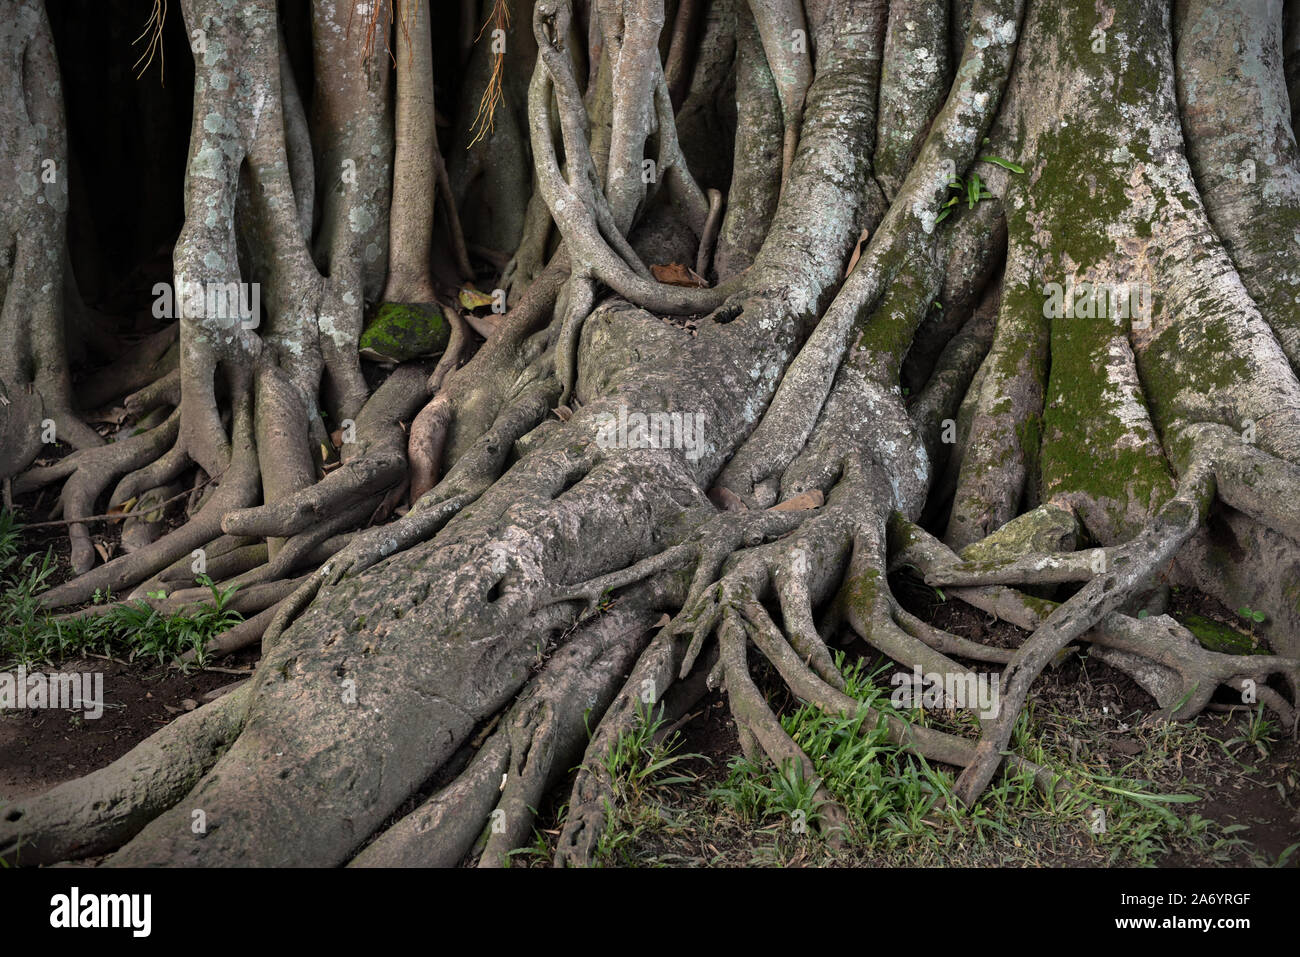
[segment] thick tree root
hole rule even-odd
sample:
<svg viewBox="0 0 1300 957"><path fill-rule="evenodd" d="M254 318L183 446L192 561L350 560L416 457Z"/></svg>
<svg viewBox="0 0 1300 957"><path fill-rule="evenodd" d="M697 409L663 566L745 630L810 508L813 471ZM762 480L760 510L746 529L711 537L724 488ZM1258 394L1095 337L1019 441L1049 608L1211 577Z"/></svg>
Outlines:
<svg viewBox="0 0 1300 957"><path fill-rule="evenodd" d="M156 816L180 800L211 767L240 732L252 697L246 686L178 718L107 767L57 787L42 796L0 808L0 859L11 865L40 865L103 853L121 846Z"/></svg>

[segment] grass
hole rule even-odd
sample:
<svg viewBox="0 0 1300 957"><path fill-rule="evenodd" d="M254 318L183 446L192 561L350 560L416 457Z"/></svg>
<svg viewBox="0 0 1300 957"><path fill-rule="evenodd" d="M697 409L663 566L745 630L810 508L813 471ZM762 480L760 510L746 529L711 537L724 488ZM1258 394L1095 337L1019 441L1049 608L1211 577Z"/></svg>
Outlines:
<svg viewBox="0 0 1300 957"><path fill-rule="evenodd" d="M662 824L665 806L655 799L659 793L675 786L694 783L698 776L681 767L682 762L692 759L708 760L699 755L681 752L682 739L679 731L665 732L662 706L637 703L638 715L633 727L620 735L603 759L603 766L613 784L614 801L606 804L606 824L595 852L595 861L602 865L632 863L631 850L642 831Z"/></svg>
<svg viewBox="0 0 1300 957"><path fill-rule="evenodd" d="M220 589L204 576L197 580L211 591L212 599L186 614L158 611L142 600L114 605L100 612L69 618L56 617L40 605L40 594L47 589L57 563L52 553L20 555L20 527L12 513L0 510L0 623L0 668L52 664L89 654L131 659L152 657L162 664L190 651L195 651L194 664L205 665L204 649L208 641L243 620L239 613L228 607L234 589ZM111 601L111 596L96 595L96 604Z"/></svg>
<svg viewBox="0 0 1300 957"><path fill-rule="evenodd" d="M625 786L619 805L611 808L602 847L604 863L655 865L684 863L771 864L812 863L845 866L1098 864L1152 866L1170 853L1192 854L1199 860L1224 861L1245 850L1233 827L1223 827L1191 810L1202 795L1163 757L1203 747L1204 733L1193 724L1167 724L1145 733L1144 750L1115 767L1096 749L1079 756L1077 742L1085 722L1053 712L1039 718L1032 706L1020 717L1011 746L1018 753L1057 772L1072 788L1049 797L1038 790L1028 772L1001 775L972 808L960 808L950 798L956 775L889 742L883 719L869 720L865 708L855 715L829 714L803 703L782 717L783 726L811 759L819 779L806 782L793 766L778 768L735 758L721 780L706 788L685 783L650 794L650 789ZM880 713L969 735L973 726L968 715L897 710L889 705L889 693L860 662L846 667L839 658L849 694ZM848 817L847 847L834 850L816 831L822 810L813 795L822 783ZM656 765L630 739L609 757L626 780L631 755L642 754L640 768Z"/></svg>
<svg viewBox="0 0 1300 957"><path fill-rule="evenodd" d="M1254 747L1265 760L1269 757L1271 747L1277 740L1280 733L1280 725L1265 714L1264 705L1260 704L1249 716L1243 733L1224 742L1224 749L1233 754L1234 745L1248 745Z"/></svg>

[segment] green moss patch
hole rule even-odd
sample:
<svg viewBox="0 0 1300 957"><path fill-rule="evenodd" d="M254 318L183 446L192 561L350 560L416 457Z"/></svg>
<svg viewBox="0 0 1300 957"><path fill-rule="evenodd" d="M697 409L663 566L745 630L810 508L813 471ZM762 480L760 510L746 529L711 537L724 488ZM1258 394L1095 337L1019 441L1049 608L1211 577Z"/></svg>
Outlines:
<svg viewBox="0 0 1300 957"><path fill-rule="evenodd" d="M1228 654L1253 654L1261 652L1253 639L1248 635L1218 621L1195 613L1185 612L1175 614L1175 618L1195 636L1202 646L1212 651Z"/></svg>
<svg viewBox="0 0 1300 957"><path fill-rule="evenodd" d="M446 348L449 337L449 325L440 308L435 304L383 302L360 336L359 347L361 355L372 360L401 362L421 356L439 353Z"/></svg>

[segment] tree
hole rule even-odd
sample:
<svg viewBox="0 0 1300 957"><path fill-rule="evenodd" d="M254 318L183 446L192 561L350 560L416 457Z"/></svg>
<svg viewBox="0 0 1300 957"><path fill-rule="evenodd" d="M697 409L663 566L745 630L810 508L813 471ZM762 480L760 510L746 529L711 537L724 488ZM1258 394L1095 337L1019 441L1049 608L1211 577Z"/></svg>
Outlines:
<svg viewBox="0 0 1300 957"><path fill-rule="evenodd" d="M973 739L890 720L893 740L961 770L954 799L973 803L1002 767L1030 769L1045 791L1061 783L1006 747L1035 677L1073 641L1135 678L1163 716L1194 716L1222 685L1256 696L1291 724L1300 672L1300 521L1291 503L1300 487L1300 272L1293 267L1300 168L1286 85L1298 32L1283 33L1283 3L1124 3L880 0L487 0L448 35L442 8L312 0L310 116L295 88L274 0L184 0L185 31L199 39L183 230L173 252L176 290L261 286L261 324L186 310L176 367L126 400L154 428L18 476L18 491L65 478L64 518L88 517L111 483L116 506L198 467L213 485L193 518L151 544L91 569L93 550L73 553L81 574L45 595L52 608L177 580L193 552L256 595L244 637L262 637L263 659L249 683L169 725L111 766L6 811L0 850L32 863L114 851L114 864L454 864L473 849L487 866L528 841L539 798L578 763L557 859L584 864L600 836L611 785L598 759L650 702L680 713L709 683L724 687L747 754L816 774L764 701L750 667L764 658L796 696L827 709L855 711L829 647L849 632L904 667L952 675L1003 665L1001 707ZM435 307L430 240L457 234L460 209L468 251L496 267L511 309L496 320L472 319L487 340L473 354L469 318L449 308L450 340L437 367L407 361L371 390L358 356L368 302ZM1169 581L1265 612L1272 655L1210 652L1159 606ZM909 566L934 585L1031 633L1015 652L961 639L909 614L893 596L887 575ZM445 177L432 117L433 62L454 56L466 75ZM28 32L9 43L48 46L37 0L20 0ZM411 814L389 819L437 773L449 781ZM322 414L348 426L337 469ZM6 294L6 323L25 291L15 280ZM1058 604L1036 587L1077 584ZM409 487L410 511L386 517Z"/></svg>

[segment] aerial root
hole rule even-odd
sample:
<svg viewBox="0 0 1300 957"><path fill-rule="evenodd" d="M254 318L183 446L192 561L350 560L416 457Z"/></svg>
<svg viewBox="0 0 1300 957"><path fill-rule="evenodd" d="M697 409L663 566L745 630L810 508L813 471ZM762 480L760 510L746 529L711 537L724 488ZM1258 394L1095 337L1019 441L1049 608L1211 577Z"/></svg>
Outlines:
<svg viewBox="0 0 1300 957"><path fill-rule="evenodd" d="M723 197L719 190L711 188L707 190L708 210L702 235L698 246L695 272L701 277L705 277L711 268L714 251L721 226L723 209Z"/></svg>
<svg viewBox="0 0 1300 957"><path fill-rule="evenodd" d="M577 355L582 326L590 315L595 302L595 282L592 276L580 270L575 270L570 279L568 304L555 346L555 372L562 389L557 404L568 405L577 382Z"/></svg>
<svg viewBox="0 0 1300 957"><path fill-rule="evenodd" d="M675 674L683 678L697 666L707 637L718 636L719 661L709 669L711 685L725 684L745 754L758 758L765 756L780 767L791 761L812 781L813 767L781 727L749 676L743 649L750 640L794 695L831 713L854 715L864 712L870 727L883 721L890 740L924 758L963 768L975 760L976 743L958 736L908 723L870 708L845 693L843 676L835 669L822 634L812 622L811 567L802 542L777 541L731 562L726 576L704 587L663 630L650 651L658 651L660 668L668 657L679 661ZM886 589L879 589L866 619L858 619L872 644L884 644L899 662L925 662L924 667L965 671L943 655L977 652L983 660L1003 658L1002 650L982 648L908 617ZM1005 767L1032 775L1036 788L1052 796L1067 787L1055 773L1010 754ZM840 600L854 579L870 579L864 562L875 551L858 541ZM780 602L783 625L779 627L761 601L760 588L774 588ZM825 807L827 829L833 830L843 823L833 802ZM668 654L675 637L689 633L691 639L679 656ZM882 622L890 630L886 641L877 629ZM894 621L894 615L904 619L915 635Z"/></svg>
<svg viewBox="0 0 1300 957"><path fill-rule="evenodd" d="M605 828L609 811L616 799L615 785L604 760L623 735L631 731L641 722L657 716L666 722L675 722L706 692L701 682L676 682L684 646L667 628L661 628L641 654L592 734L571 790L568 809L554 855L554 866L589 866Z"/></svg>
<svg viewBox="0 0 1300 957"><path fill-rule="evenodd" d="M781 770L793 766L803 781L816 782L813 798L817 804L820 817L819 828L833 846L840 846L846 839L847 815L826 789L810 759L789 736L769 707L749 674L745 651L746 628L733 619L727 619L719 630L719 660L731 711L738 725L746 728L770 760Z"/></svg>
<svg viewBox="0 0 1300 957"><path fill-rule="evenodd" d="M340 535L365 524L375 509L373 501L363 500L345 506L335 513L326 517L316 525L294 535L266 562L246 569L224 584L244 587L274 581L310 565L319 565L331 558L343 546L340 542L334 552L323 546L329 541L339 539Z"/></svg>
<svg viewBox="0 0 1300 957"><path fill-rule="evenodd" d="M77 383L76 396L80 407L84 409L97 409L121 397L134 393L170 373L177 365L179 323L170 323L162 329L133 344L124 360L118 359Z"/></svg>
<svg viewBox="0 0 1300 957"><path fill-rule="evenodd" d="M721 305L739 286L740 276L712 288L691 288L658 283L632 248L604 191L586 140L587 118L583 100L567 54L558 47L567 31L571 14L567 3L537 4L532 21L539 51L529 90L528 112L538 190L575 261L585 264L593 276L630 302L656 313L684 314L709 312ZM708 202L685 170L671 121L670 97L655 55L649 93L659 121L660 165L666 163L665 180L687 209L693 228L701 234L708 215ZM552 136L551 101L557 105L568 178L562 173ZM615 113L633 115L622 100L626 94L615 93Z"/></svg>
<svg viewBox="0 0 1300 957"><path fill-rule="evenodd" d="M64 517L69 521L95 514L95 502L110 482L123 473L141 468L144 464L158 458L176 439L179 427L179 411L174 411L163 424L147 432L121 439L115 443L84 451L77 467L63 488L62 496ZM86 524L71 524L68 530L71 546L70 560L74 573L81 574L93 567L96 561L96 552Z"/></svg>
<svg viewBox="0 0 1300 957"><path fill-rule="evenodd" d="M958 561L951 565L932 568L925 574L925 584L932 586L955 586L974 587L992 585L1044 585L1088 581L1105 569L1113 567L1127 560L1122 548L1091 548L1063 554L1038 554L1016 559L984 561Z"/></svg>
<svg viewBox="0 0 1300 957"><path fill-rule="evenodd" d="M953 795L964 804L971 805L989 784L1009 742L1015 722L1027 699L1031 684L1051 660L1070 643L1124 603L1139 588L1171 560L1181 545L1195 532L1208 506L1213 489L1213 477L1208 463L1199 460L1190 467L1178 494L1163 506L1139 536L1123 548L1124 553L1102 574L1097 576L1051 614L1017 651L1003 673L999 713L985 728L972 763L962 772Z"/></svg>
<svg viewBox="0 0 1300 957"><path fill-rule="evenodd" d="M446 377L462 365L468 357L471 349L470 327L465 317L458 309L444 305L443 312L448 319L451 327L448 344L427 381L426 387L428 396L438 396Z"/></svg>
<svg viewBox="0 0 1300 957"><path fill-rule="evenodd" d="M554 384L538 383L523 392L516 401L456 464L441 482L422 496L402 518L386 525L372 527L356 533L346 545L301 584L281 605L262 638L267 650L276 643L283 632L311 602L322 587L335 585L349 574L356 574L399 551L405 550L436 535L448 521L478 498L498 478L513 443L548 414Z"/></svg>
<svg viewBox="0 0 1300 957"><path fill-rule="evenodd" d="M258 493L259 480L257 455L252 436L252 417L250 403L244 402L237 407L234 426L235 446L229 465L217 480L217 487L205 499L197 514L183 525L149 545L118 557L48 591L41 596L42 605L49 608L85 602L97 591L121 593L156 574L219 536L221 518L226 512L247 506Z"/></svg>
<svg viewBox="0 0 1300 957"><path fill-rule="evenodd" d="M189 713L181 715L107 767L58 786L40 796L5 807L0 814L0 859L11 865L42 865L108 852L124 844L160 814L178 803L213 765L241 730L252 697L250 685L245 685Z"/></svg>
<svg viewBox="0 0 1300 957"><path fill-rule="evenodd" d="M437 473L443 457L443 451L453 412L451 393L442 392L436 395L417 415L412 424L408 443L409 471L409 500L413 504L437 484Z"/></svg>
<svg viewBox="0 0 1300 957"><path fill-rule="evenodd" d="M172 447L155 460L141 468L127 474L120 479L109 499L109 509L116 508L139 496L146 490L165 486L180 478L192 462L182 441L178 441Z"/></svg>
<svg viewBox="0 0 1300 957"><path fill-rule="evenodd" d="M138 418L155 409L168 406L175 407L181 403L181 374L178 368L126 396L123 402L125 410Z"/></svg>

